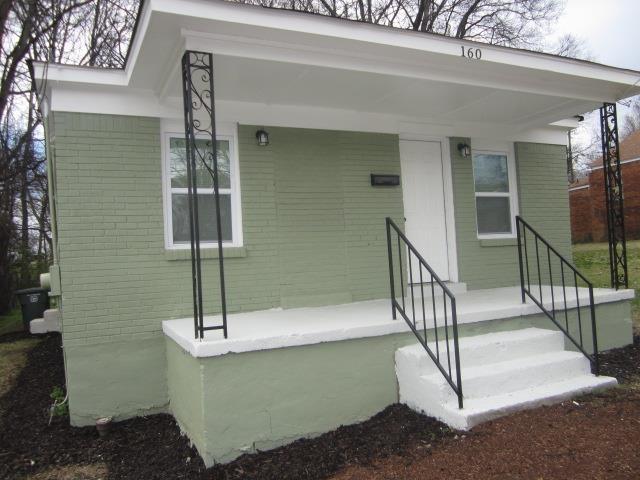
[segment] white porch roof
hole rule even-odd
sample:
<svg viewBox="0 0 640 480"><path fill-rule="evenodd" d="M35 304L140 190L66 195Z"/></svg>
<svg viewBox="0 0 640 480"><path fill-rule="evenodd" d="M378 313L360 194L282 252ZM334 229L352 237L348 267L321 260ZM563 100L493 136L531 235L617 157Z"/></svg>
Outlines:
<svg viewBox="0 0 640 480"><path fill-rule="evenodd" d="M194 357L220 356L224 354L280 348L386 335L411 331L399 313L397 321L392 319L390 299L376 300L313 308L275 309L233 314L227 316L228 338L224 339L221 330L206 331L203 340L194 339L193 317L163 321L163 332ZM458 324L473 323L542 313L538 307L529 300L525 304L521 303L520 287L501 288L470 291L456 294ZM594 299L596 304L612 302L634 298L634 290L594 289ZM437 327L444 327L443 301L441 296L436 298ZM433 328L433 316L430 297L425 308L427 329ZM581 306L589 306L589 293L587 288L579 288L578 297ZM552 310L550 286L543 286L542 296L545 300L545 307ZM568 308L574 308L577 304L574 289L566 291ZM205 316L205 326L220 325L222 321L220 316ZM416 303L416 317L419 329L423 328L422 311L417 298ZM554 287L555 299L563 298L562 287ZM407 299L407 311L411 312L410 299ZM560 304L556 299L556 308L560 308Z"/></svg>
<svg viewBox="0 0 640 480"><path fill-rule="evenodd" d="M573 126L572 118L602 104L640 93L639 72L538 53L326 17L210 0L147 0L143 9L124 70L109 70L34 63L34 76L41 87L46 78L47 99L51 110L77 111L182 118L180 59L185 49L213 52L218 119L274 125L318 127L308 117L340 118L348 129L351 116L352 129L401 132L404 124L417 122L434 126L433 135L448 135L454 126L457 134L475 135L486 130L517 132L525 129ZM481 51L481 59L464 58L461 51L470 47ZM366 113L365 121L356 121ZM304 114L314 108L314 115Z"/></svg>

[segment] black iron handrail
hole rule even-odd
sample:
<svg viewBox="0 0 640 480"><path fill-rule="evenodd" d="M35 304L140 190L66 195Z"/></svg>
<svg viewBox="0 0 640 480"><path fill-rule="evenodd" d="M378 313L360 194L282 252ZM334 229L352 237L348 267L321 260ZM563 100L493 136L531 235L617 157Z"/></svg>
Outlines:
<svg viewBox="0 0 640 480"><path fill-rule="evenodd" d="M534 228L518 215L516 218L520 277L522 302L525 303L527 295L571 342L575 347L590 360L594 374L599 375L599 359L594 297L592 283L571 263L542 237ZM588 353L584 347L582 318L578 283L578 279L582 280L589 290L589 303L592 338L593 354ZM575 292L578 327L578 339L574 338L569 329L569 317L568 313L571 307L567 307L567 288L573 288ZM534 277L534 289L531 288L531 274L527 236L528 231L533 236L535 251L535 274L537 278L537 293L535 289L536 285ZM559 272L562 289L562 302L556 300L554 289L554 273L552 267L552 253L554 259L559 260ZM548 269L549 290L551 298L551 311L545 304L543 297L543 282L542 275ZM540 256L540 244L546 249L547 265L541 267ZM573 282L567 286L565 279L566 269L572 272ZM564 312L564 324L559 320Z"/></svg>
<svg viewBox="0 0 640 480"><path fill-rule="evenodd" d="M392 314L394 321L396 317L396 311L400 313L426 352L457 396L459 408L463 408L463 401L458 334L456 302L455 296L411 243L391 218L387 217L386 224L391 297ZM425 285L423 273L425 269L429 276L433 319L433 333L435 341L435 354L428 344L424 289ZM446 346L446 368L441 361L441 354L438 336L438 329L435 287L442 289L445 340ZM421 294L422 322L422 330L416 320L416 310L414 290L414 275L412 263L412 254L417 261L419 268L419 282ZM397 240L399 279L401 294L401 304L396 297L392 242L392 229L397 234ZM411 305L412 319L408 317L405 296L404 277L402 263L403 253L406 253L409 272L409 282L407 287L411 295ZM455 382L452 375L449 327L452 331L452 335L455 372ZM447 298L449 302L449 306L451 314L451 326L449 326L449 316L447 310Z"/></svg>

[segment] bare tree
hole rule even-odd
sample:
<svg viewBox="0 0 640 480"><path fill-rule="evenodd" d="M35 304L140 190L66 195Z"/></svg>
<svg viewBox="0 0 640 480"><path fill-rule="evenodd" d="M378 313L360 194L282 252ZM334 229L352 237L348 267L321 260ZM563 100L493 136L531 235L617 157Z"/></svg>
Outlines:
<svg viewBox="0 0 640 480"><path fill-rule="evenodd" d="M624 138L639 130L640 130L640 96L636 96L629 101L627 105L629 108L629 112L624 115L620 132L621 138Z"/></svg>
<svg viewBox="0 0 640 480"><path fill-rule="evenodd" d="M550 24L556 19L563 7L562 0L231 0L272 8L281 8L409 29L423 32L432 33L485 42L491 44L534 49L539 47Z"/></svg>
<svg viewBox="0 0 640 480"><path fill-rule="evenodd" d="M3 0L0 4L0 210L0 314L10 307L11 291L18 286L25 286L36 281L39 270L46 268L51 259L52 247L50 228L45 155L41 115L38 109L35 93L32 89L27 60L31 58L52 62L72 63L111 67L119 67L123 65L139 2L135 0Z"/></svg>
<svg viewBox="0 0 640 480"><path fill-rule="evenodd" d="M77 63L93 66L110 67L123 67L126 57L126 51L134 25L139 1L134 0L95 0L84 8L83 22L77 27L85 33L86 42L85 53Z"/></svg>
<svg viewBox="0 0 640 480"><path fill-rule="evenodd" d="M593 60L593 56L587 49L584 42L571 34L565 34L559 38L555 44L549 49L549 53L555 54L561 56L586 60Z"/></svg>

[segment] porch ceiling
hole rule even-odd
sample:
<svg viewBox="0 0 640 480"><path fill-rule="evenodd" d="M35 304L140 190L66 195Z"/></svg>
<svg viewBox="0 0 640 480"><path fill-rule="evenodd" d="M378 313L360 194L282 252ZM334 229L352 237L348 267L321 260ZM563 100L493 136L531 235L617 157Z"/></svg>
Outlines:
<svg viewBox="0 0 640 480"><path fill-rule="evenodd" d="M351 110L419 118L439 123L480 122L514 125L525 125L536 123L543 125L572 116L597 107L599 102L580 101L569 98L430 80L307 65L216 55L214 61L216 100L222 100L268 104L305 106ZM178 98L181 93L180 79L172 78L167 96Z"/></svg>

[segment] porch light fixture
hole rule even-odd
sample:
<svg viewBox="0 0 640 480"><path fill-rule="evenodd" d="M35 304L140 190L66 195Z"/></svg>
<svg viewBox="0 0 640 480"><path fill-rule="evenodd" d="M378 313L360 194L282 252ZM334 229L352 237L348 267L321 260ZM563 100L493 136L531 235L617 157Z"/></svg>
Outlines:
<svg viewBox="0 0 640 480"><path fill-rule="evenodd" d="M460 153L464 158L468 158L471 154L471 149L469 145L465 143L458 143L457 148Z"/></svg>
<svg viewBox="0 0 640 480"><path fill-rule="evenodd" d="M268 132L262 129L256 131L256 136L257 144L260 146L268 146L269 144L269 137Z"/></svg>

